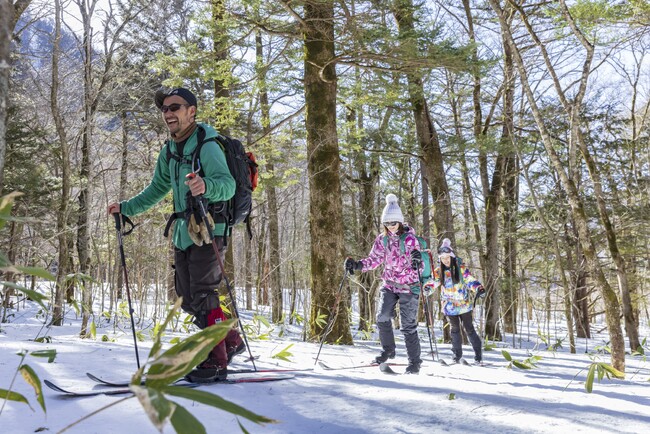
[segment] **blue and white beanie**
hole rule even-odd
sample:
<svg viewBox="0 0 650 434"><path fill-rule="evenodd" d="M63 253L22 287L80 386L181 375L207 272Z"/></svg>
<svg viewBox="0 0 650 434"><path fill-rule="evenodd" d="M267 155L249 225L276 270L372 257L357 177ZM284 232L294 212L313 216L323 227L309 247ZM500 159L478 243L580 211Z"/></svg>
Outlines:
<svg viewBox="0 0 650 434"><path fill-rule="evenodd" d="M404 218L401 210L398 204L397 196L391 193L386 196L386 204L383 210L381 218L381 223L396 221L404 224Z"/></svg>

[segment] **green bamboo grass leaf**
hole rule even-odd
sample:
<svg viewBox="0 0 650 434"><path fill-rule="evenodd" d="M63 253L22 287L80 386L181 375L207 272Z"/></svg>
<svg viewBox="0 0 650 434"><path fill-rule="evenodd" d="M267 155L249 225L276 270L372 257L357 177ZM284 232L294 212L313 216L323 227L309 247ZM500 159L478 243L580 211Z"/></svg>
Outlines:
<svg viewBox="0 0 650 434"><path fill-rule="evenodd" d="M20 365L19 371L25 381L34 389L37 401L45 413L47 412L46 409L41 382L38 376L32 368L27 365Z"/></svg>
<svg viewBox="0 0 650 434"><path fill-rule="evenodd" d="M236 324L236 320L228 320L209 327L195 334L175 345L151 361L150 366L146 376L146 385L150 387L159 388L169 384L179 379L189 372L196 366L206 359L209 353L214 347L219 342L225 338L229 330Z"/></svg>
<svg viewBox="0 0 650 434"><path fill-rule="evenodd" d="M284 361L291 362L290 357L294 356L293 355L292 353L288 351L293 345L294 344L289 345L279 352L272 356L272 358L279 359Z"/></svg>
<svg viewBox="0 0 650 434"><path fill-rule="evenodd" d="M15 266L21 273L38 277L51 281L55 281L56 277L45 269L37 267Z"/></svg>
<svg viewBox="0 0 650 434"><path fill-rule="evenodd" d="M48 359L48 363L52 363L55 359L57 355L56 349L49 349L47 350L40 350L31 352L30 355L36 357L41 357L46 358Z"/></svg>
<svg viewBox="0 0 650 434"><path fill-rule="evenodd" d="M12 192L0 198L0 230L5 226L7 220L11 219L11 211L14 199L22 195L22 193L18 192Z"/></svg>
<svg viewBox="0 0 650 434"><path fill-rule="evenodd" d="M588 393L592 392L595 373L597 368L596 369L597 363L596 365L595 363L591 365L587 374L587 377L585 381L585 388Z"/></svg>
<svg viewBox="0 0 650 434"><path fill-rule="evenodd" d="M254 315L254 320L257 321L258 321L268 328L272 327L271 326L268 320L265 316L261 315Z"/></svg>
<svg viewBox="0 0 650 434"><path fill-rule="evenodd" d="M512 364L518 368L521 369L527 370L533 368L529 365L515 360L512 360Z"/></svg>
<svg viewBox="0 0 650 434"><path fill-rule="evenodd" d="M240 428L242 432L242 433L246 434L250 434L248 430L246 430L244 426L242 424L240 420L238 419L237 421Z"/></svg>
<svg viewBox="0 0 650 434"><path fill-rule="evenodd" d="M606 363L601 363L602 368L614 377L618 379L624 379L625 377L625 373L618 370L611 365Z"/></svg>
<svg viewBox="0 0 650 434"><path fill-rule="evenodd" d="M505 359L510 362L512 362L512 358L508 351L504 350L502 350L502 354Z"/></svg>
<svg viewBox="0 0 650 434"><path fill-rule="evenodd" d="M217 408L235 415L240 416L258 424L273 423L278 423L275 420L259 415L248 410L219 396L210 393L199 389L175 386L168 386L162 389L166 394L199 402Z"/></svg>
<svg viewBox="0 0 650 434"><path fill-rule="evenodd" d="M145 411L147 415L159 432L162 432L165 424L169 421L176 409L176 404L173 402L168 400L161 391L155 388L131 384L130 388L138 399Z"/></svg>
<svg viewBox="0 0 650 434"><path fill-rule="evenodd" d="M11 391L3 389L0 389L0 399L4 399L10 401L21 402L28 405L33 412L33 409L26 398L21 394Z"/></svg>
<svg viewBox="0 0 650 434"><path fill-rule="evenodd" d="M182 301L182 297L179 297L175 303L172 307L168 312L167 316L159 329L161 332L165 330L167 326L173 319L176 313L180 308ZM156 357L160 351L162 347L161 337L161 333L157 333L154 337L154 342L150 351L149 356L150 359Z"/></svg>
<svg viewBox="0 0 650 434"><path fill-rule="evenodd" d="M177 434L206 434L206 430L203 424L183 407L177 404L176 408L171 417L170 421Z"/></svg>
<svg viewBox="0 0 650 434"><path fill-rule="evenodd" d="M597 364L597 368L598 382L600 383L606 373L606 372L603 368L601 363L599 363Z"/></svg>
<svg viewBox="0 0 650 434"><path fill-rule="evenodd" d="M39 304L43 309L47 310L47 308L43 301L48 297L36 291L28 289L24 287L11 282L1 281L0 280L0 284L17 290L25 294L29 298Z"/></svg>

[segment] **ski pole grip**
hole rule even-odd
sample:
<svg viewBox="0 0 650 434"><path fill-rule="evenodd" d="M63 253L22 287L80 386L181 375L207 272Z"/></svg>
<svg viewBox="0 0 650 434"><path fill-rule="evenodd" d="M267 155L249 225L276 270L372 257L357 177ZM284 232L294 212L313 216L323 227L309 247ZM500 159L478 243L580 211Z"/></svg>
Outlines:
<svg viewBox="0 0 650 434"><path fill-rule="evenodd" d="M116 230L120 231L121 229L121 222L120 213L113 213L113 214L115 221Z"/></svg>
<svg viewBox="0 0 650 434"><path fill-rule="evenodd" d="M122 221L124 224L124 230L123 235L129 235L134 229L137 225L132 222L127 216L120 213L114 213L115 222L116 230L120 232L122 231ZM130 227L128 230L125 228Z"/></svg>

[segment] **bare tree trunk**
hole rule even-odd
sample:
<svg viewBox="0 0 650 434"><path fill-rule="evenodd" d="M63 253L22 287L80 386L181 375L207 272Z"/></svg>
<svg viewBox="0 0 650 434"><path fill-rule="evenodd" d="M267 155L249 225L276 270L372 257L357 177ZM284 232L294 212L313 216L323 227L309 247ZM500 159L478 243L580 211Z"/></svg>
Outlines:
<svg viewBox="0 0 650 434"><path fill-rule="evenodd" d="M70 158L66 132L58 105L60 41L61 35L61 5L60 0L55 0L55 28L52 58L52 79L50 95L50 103L60 149L61 176L62 180L60 204L57 214L57 228L59 253L58 257L57 280L52 317L52 325L59 326L63 324L64 304L64 299L66 292L66 278L70 269L70 264L68 222L68 209L70 197Z"/></svg>
<svg viewBox="0 0 650 434"><path fill-rule="evenodd" d="M10 264L15 264L19 247L19 241L23 228L23 223L12 221L8 223L10 228L9 243L7 254L7 258ZM4 286L4 290L2 302L2 308L12 308L11 298L15 293L14 287ZM14 273L10 272L5 272L2 280L9 282L16 282L16 277ZM18 210L16 206L13 211L14 215L18 215ZM0 322L5 322L5 315L3 314Z"/></svg>
<svg viewBox="0 0 650 434"><path fill-rule="evenodd" d="M594 53L594 46L590 43L577 26L564 0L560 0L563 14L577 39L580 41L586 52L586 57L583 67L579 90L575 98L574 103L570 105L570 113L572 133L572 140L576 140L587 165L594 189L599 215L606 234L609 251L615 264L625 322L625 327L631 350L636 350L640 345L637 322L635 318L629 289L625 262L618 247L617 236L612 222L609 216L602 186L602 179L600 171L589 150L580 127L580 113L587 85ZM559 83L555 87L560 90Z"/></svg>
<svg viewBox="0 0 650 434"><path fill-rule="evenodd" d="M11 64L10 53L12 30L11 26L13 19L13 7L11 1L7 0L1 0L0 3L0 194L2 193L4 182L4 170L6 151L6 139L8 106L9 84L9 80Z"/></svg>
<svg viewBox="0 0 650 434"><path fill-rule="evenodd" d="M619 320L620 316L620 306L616 294L612 289L603 272L592 238L583 203L573 182L567 175L563 164L554 148L554 144L528 80L528 75L524 62L512 36L503 11L500 7L497 0L489 0L492 8L498 16L502 32L512 50L526 96L548 156L556 172L560 177L561 183L567 195L580 240L590 273L590 277L594 280L601 294L605 308L605 316L611 344L611 355L612 365L621 372L625 372L625 344Z"/></svg>
<svg viewBox="0 0 650 434"><path fill-rule="evenodd" d="M294 319L298 314L296 307L296 303L298 298L298 286L296 272L296 264L295 255L291 255L290 266L291 281L292 285L291 288L290 319L290 323L293 324ZM297 209L296 207L292 207L293 212L292 217L291 248L292 253L297 251L297 243L299 235L298 232L298 224ZM306 304L306 300L302 300L304 301L303 305ZM303 337L306 336L303 331Z"/></svg>
<svg viewBox="0 0 650 434"><path fill-rule="evenodd" d="M564 226L564 236L566 243L566 253L570 279L570 288L572 295L572 311L575 322L576 336L580 338L591 338L590 327L590 320L588 308L589 304L588 293L586 285L586 273L584 267L584 257L579 243L575 242L577 235L573 233L569 234L569 229L568 224Z"/></svg>
<svg viewBox="0 0 650 434"><path fill-rule="evenodd" d="M227 39L227 33L216 30L223 27L223 22L228 19L226 9L225 0L211 0L212 16L214 31L212 37L215 65L222 64L228 60ZM213 79L215 106L225 112L229 110L230 90L227 85L227 77L218 77ZM227 246L224 264L224 272L226 276L233 276L229 280L232 286L232 296L236 298L235 283L233 244L231 241ZM226 135L230 134L229 124L224 123L216 125L217 130ZM223 295L227 294L227 289L225 283L221 286L219 292ZM217 119L225 119L229 118L226 113L218 113ZM234 314L234 309L229 308ZM231 303L230 298L227 303Z"/></svg>
<svg viewBox="0 0 650 434"><path fill-rule="evenodd" d="M567 332L569 336L570 344L570 353L576 353L575 342L575 336L572 315L572 297L571 299L572 290L570 281L567 279L565 267L563 266L562 255L559 243L560 238L552 228L538 201L534 186L528 174L527 167L522 161L523 173L527 183L529 191L538 215L546 230L548 239L553 240L553 245L556 263L556 267L561 278L562 285L564 289L564 310L567 323ZM566 261L569 262L569 257Z"/></svg>
<svg viewBox="0 0 650 434"><path fill-rule="evenodd" d="M122 111L121 114L122 138L121 160L118 197L120 201L125 200L128 181L128 163L129 159L128 140L129 135L128 122L128 111ZM123 299L123 293L122 293L124 274L121 268L120 259L116 256L116 265L114 269L117 277L116 292L116 299ZM173 246L172 248L172 258L173 256Z"/></svg>
<svg viewBox="0 0 650 434"><path fill-rule="evenodd" d="M508 301L508 295L503 294L498 285L500 267L499 260L499 224L498 220L501 204L504 183L512 157L501 150L496 159L491 183L483 187L487 194L485 198L486 208L486 224L485 279L486 292L485 307L486 314L485 331L488 338L501 341L502 337L499 327L500 310ZM504 51L503 125L500 143L505 147L512 147L511 142L515 140L514 133L514 67L512 55L509 45L504 37L502 44ZM484 160L481 170L485 173L483 178L487 179L487 165ZM505 303L501 298L505 296Z"/></svg>
<svg viewBox="0 0 650 434"><path fill-rule="evenodd" d="M469 176L469 172L464 152L460 155L461 170L463 175L463 187L465 198L466 199L479 255L480 267L484 274L486 269L485 257L479 223L478 214L474 202ZM478 143L485 138L485 132L482 126L483 122L482 114L481 93L481 76L478 70L475 70L472 75L473 80L472 95L473 119L473 128L474 140ZM467 21L467 29L470 42L476 43L476 37L474 27L474 22L469 0L463 0L463 7ZM479 58L477 44L472 52L472 58L473 62L478 63ZM456 134L462 134L459 129ZM466 223L470 225L470 220Z"/></svg>
<svg viewBox="0 0 650 434"><path fill-rule="evenodd" d="M341 262L344 254L343 235L339 225L342 220L342 204L339 167L340 163L336 123L336 107L337 85L334 58L334 6L331 0L307 0L304 6L303 32L305 57L304 66L304 76L309 185L310 191L311 279L312 298L310 328L312 338L318 338L323 332L323 326L315 320L324 313L327 317L337 314L326 341L347 344L352 343L347 312L349 294L338 294L340 279L344 272Z"/></svg>
<svg viewBox="0 0 650 434"><path fill-rule="evenodd" d="M371 152L369 155L360 150L354 157L354 164L358 177L354 181L358 183L360 188L359 201L359 218L360 222L359 229L356 233L356 244L363 252L357 252L360 256L367 252L372 244L376 233L375 216L375 188L379 173L379 163L377 153ZM359 317L358 331L370 331L373 322L374 312L375 291L372 287L373 273L362 273L358 278L359 282L358 291ZM358 116L356 111L349 110L349 125L356 125ZM380 146L380 140L371 140L373 150ZM354 130L350 136L356 137ZM388 109L387 116L392 111Z"/></svg>
<svg viewBox="0 0 650 434"><path fill-rule="evenodd" d="M91 142L94 117L92 89L93 85L93 54L91 20L96 0L92 0L88 6L83 2L79 3L79 7L82 18L83 29L84 77L83 91L84 97L84 113L82 131L82 162L79 175L80 189L78 198L79 204L79 210L77 226L77 251L79 259L79 273L88 274L90 267L89 236L88 230L91 187L90 183L91 159ZM82 338L89 337L87 330L89 318L92 311L92 281L86 281L80 286L82 293L82 321L80 334ZM74 294L67 292L67 301L71 302Z"/></svg>
<svg viewBox="0 0 650 434"><path fill-rule="evenodd" d="M258 225L260 232L258 240L257 259L258 259L257 268L257 274L255 287L256 289L256 305L268 305L268 293L266 292L265 283L266 277L264 274L264 268L266 261L266 245L267 241L266 232L266 227L267 227L265 214L261 215L258 215Z"/></svg>
<svg viewBox="0 0 650 434"><path fill-rule="evenodd" d="M280 256L281 252L279 238L278 207L276 188L277 179L275 175L275 169L272 155L267 155L266 173L272 176L266 179L266 189L268 216L270 279L272 302L272 322L281 323L283 316L283 300L280 267L281 261ZM266 80L266 68L264 64L262 38L261 32L257 31L256 36L256 67L259 84L259 90L262 128L264 137L269 137L270 131L270 110Z"/></svg>
<svg viewBox="0 0 650 434"><path fill-rule="evenodd" d="M410 72L406 74L408 83L409 97L414 117L417 137L421 150L429 186L433 200L434 214L434 222L436 230L436 237L440 239L447 237L455 244L455 235L453 225L453 216L448 186L446 178L438 134L432 121L426 100L421 74L417 72ZM391 4L393 14L396 20L401 38L400 43L408 52L407 45L417 43L411 36L415 31L414 6L411 0L405 0Z"/></svg>
<svg viewBox="0 0 650 434"><path fill-rule="evenodd" d="M252 279L253 275L252 258L252 245L251 240L248 236L244 236L244 256L245 279L244 283L245 287L246 307L246 310L250 311L253 308L252 303L253 298L252 293Z"/></svg>
<svg viewBox="0 0 650 434"><path fill-rule="evenodd" d="M519 280L517 270L517 263L518 259L517 250L518 241L517 230L517 221L519 197L519 186L518 182L519 170L518 159L513 155L509 155L506 160L504 187L504 203L503 210L504 232L503 236L504 242L504 285L502 293L503 297L502 307L503 311L503 321L505 333L517 334L517 317L519 294Z"/></svg>

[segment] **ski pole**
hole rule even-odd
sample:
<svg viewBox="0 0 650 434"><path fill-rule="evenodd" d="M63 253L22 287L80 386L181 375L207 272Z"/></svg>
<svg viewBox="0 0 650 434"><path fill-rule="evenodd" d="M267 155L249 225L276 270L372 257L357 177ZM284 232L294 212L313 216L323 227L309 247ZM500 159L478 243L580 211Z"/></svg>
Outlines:
<svg viewBox="0 0 650 434"><path fill-rule="evenodd" d="M135 352L137 366L140 370L140 365L139 356L136 333L135 330L134 315L134 311L132 307L127 270L123 245L123 236L129 235L132 232L136 225L126 216L120 213L114 213L115 222L121 262L126 290L130 319L132 328ZM131 226L129 230L123 232L122 220L123 222Z"/></svg>
<svg viewBox="0 0 650 434"><path fill-rule="evenodd" d="M333 328L334 321L338 314L338 308L342 292L343 285L349 271L345 270L335 298L335 302L327 324L324 331L320 344L319 349L315 361L314 365L318 364L318 361L323 345L327 337Z"/></svg>
<svg viewBox="0 0 650 434"><path fill-rule="evenodd" d="M235 299L233 295L230 283L225 271L225 269L213 232L210 228L210 225L207 218L207 212L201 199L203 195L198 195L196 198L199 205L199 209L201 216L203 222L209 235L213 249L223 276L233 308L234 313L237 318L240 329L252 363L255 371L257 370L252 353L237 307ZM192 179L197 175L194 171L186 176L188 179ZM226 221L224 224L228 224Z"/></svg>
<svg viewBox="0 0 650 434"><path fill-rule="evenodd" d="M429 315L429 307L428 303L427 296L424 292L419 265L421 261L417 261L417 268L418 280L420 288L420 292L423 297L423 305L425 312L425 318L429 340L431 352L432 352L432 358L435 363L436 359L435 358L438 354L437 347L437 343L435 343L436 348L434 353L433 347L435 340L435 332L433 332L433 341L432 338L432 331L433 327L432 320ZM423 253L428 254L427 251Z"/></svg>

